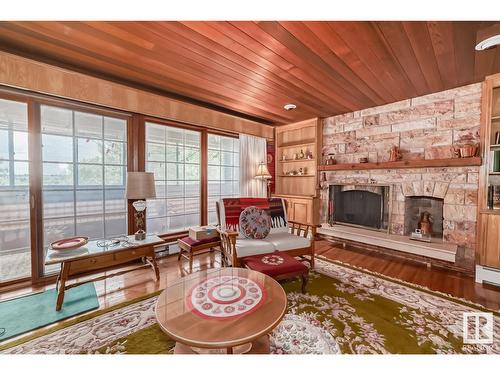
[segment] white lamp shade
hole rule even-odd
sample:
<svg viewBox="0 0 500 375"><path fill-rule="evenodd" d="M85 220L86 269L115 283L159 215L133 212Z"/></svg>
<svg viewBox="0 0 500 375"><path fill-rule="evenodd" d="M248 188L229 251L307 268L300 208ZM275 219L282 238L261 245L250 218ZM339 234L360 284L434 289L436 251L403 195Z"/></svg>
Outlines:
<svg viewBox="0 0 500 375"><path fill-rule="evenodd" d="M267 165L263 162L259 163L259 164L255 178L262 179L271 179L272 177L268 170Z"/></svg>
<svg viewBox="0 0 500 375"><path fill-rule="evenodd" d="M150 172L127 172L127 182L126 195L127 199L143 199L154 198L156 197L155 186L154 174Z"/></svg>

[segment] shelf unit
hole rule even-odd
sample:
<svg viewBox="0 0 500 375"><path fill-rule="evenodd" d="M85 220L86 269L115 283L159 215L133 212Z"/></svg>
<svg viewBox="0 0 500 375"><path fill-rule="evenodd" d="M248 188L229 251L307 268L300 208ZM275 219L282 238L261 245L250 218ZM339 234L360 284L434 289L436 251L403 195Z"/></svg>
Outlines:
<svg viewBox="0 0 500 375"><path fill-rule="evenodd" d="M317 117L299 122L276 127L275 133L276 161L276 191L275 196L284 198L287 202L289 219L308 223L317 224L319 220L318 167L318 162L321 154L322 138L321 122ZM294 170L298 172L301 167L304 174L300 175L290 175L286 173ZM306 155L310 154L311 158L295 158L295 154L300 155L302 151ZM284 155L287 160L282 160Z"/></svg>
<svg viewBox="0 0 500 375"><path fill-rule="evenodd" d="M500 73L492 76L487 77L483 83L482 103L481 112L481 139L483 162L479 179L477 244L476 259L476 281L498 282L500 279L500 209L494 209L488 206L488 186L500 186L500 171L494 170L493 167L494 151L500 152L500 146L498 141L495 136L497 132L500 132Z"/></svg>
<svg viewBox="0 0 500 375"><path fill-rule="evenodd" d="M314 161L315 159L313 158L311 159L299 159L283 160L278 160L278 163L292 163L308 161Z"/></svg>
<svg viewBox="0 0 500 375"><path fill-rule="evenodd" d="M319 171L350 170L388 169L415 168L438 167L476 166L480 166L482 162L481 157L470 157L468 158L435 159L408 160L391 162L358 163L347 164L321 165L317 167Z"/></svg>

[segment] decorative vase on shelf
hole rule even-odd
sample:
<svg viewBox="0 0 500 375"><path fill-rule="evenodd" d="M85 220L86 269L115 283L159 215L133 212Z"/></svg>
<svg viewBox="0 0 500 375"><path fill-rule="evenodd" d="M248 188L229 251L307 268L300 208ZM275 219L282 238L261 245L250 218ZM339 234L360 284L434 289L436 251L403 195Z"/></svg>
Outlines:
<svg viewBox="0 0 500 375"><path fill-rule="evenodd" d="M302 149L300 151L299 157L300 159L304 159L305 157L305 155Z"/></svg>
<svg viewBox="0 0 500 375"><path fill-rule="evenodd" d="M389 161L391 162L400 161L402 156L398 146L392 146L390 150L390 154Z"/></svg>

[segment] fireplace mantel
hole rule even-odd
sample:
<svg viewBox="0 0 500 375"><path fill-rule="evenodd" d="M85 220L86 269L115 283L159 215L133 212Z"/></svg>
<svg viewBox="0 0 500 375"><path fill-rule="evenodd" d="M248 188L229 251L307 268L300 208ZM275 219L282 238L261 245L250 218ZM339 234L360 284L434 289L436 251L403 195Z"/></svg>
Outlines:
<svg viewBox="0 0 500 375"><path fill-rule="evenodd" d="M354 163L348 164L322 165L318 166L318 171L352 170L388 169L424 168L441 167L453 167L476 166L480 166L482 162L481 157L472 157L468 158L433 159L420 159L391 162Z"/></svg>

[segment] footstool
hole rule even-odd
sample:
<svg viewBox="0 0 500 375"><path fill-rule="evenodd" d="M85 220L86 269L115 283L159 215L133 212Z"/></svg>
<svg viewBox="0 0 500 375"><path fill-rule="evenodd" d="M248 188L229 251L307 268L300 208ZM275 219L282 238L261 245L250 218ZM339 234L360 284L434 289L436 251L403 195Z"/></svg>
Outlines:
<svg viewBox="0 0 500 375"><path fill-rule="evenodd" d="M220 238L210 238L199 240L194 240L188 236L177 240L179 248L178 260L180 261L182 256L189 261L189 267L190 271L192 270L193 256L198 254L201 250L208 250L213 251L213 249L217 247L220 249ZM221 251L221 255L223 266L225 263L224 256Z"/></svg>
<svg viewBox="0 0 500 375"><path fill-rule="evenodd" d="M242 264L248 268L265 274L277 280L282 280L291 279L297 277L301 277L302 281L302 292L306 294L306 286L308 281L309 269L306 265L284 252L277 251L270 253L250 256L242 259Z"/></svg>

